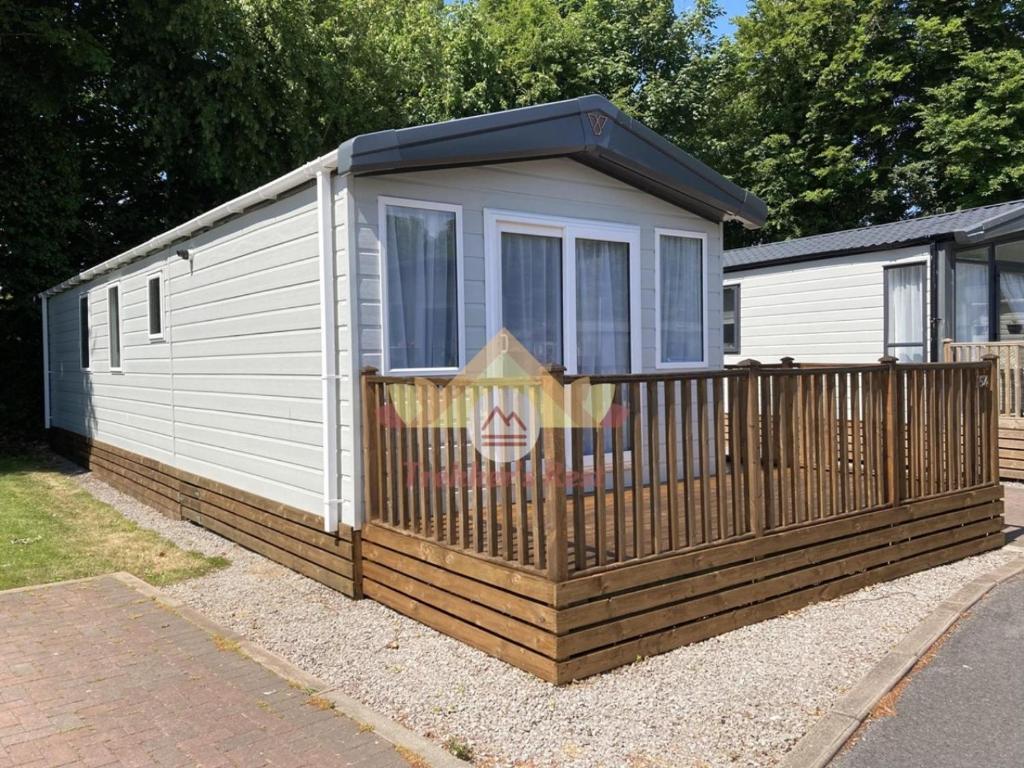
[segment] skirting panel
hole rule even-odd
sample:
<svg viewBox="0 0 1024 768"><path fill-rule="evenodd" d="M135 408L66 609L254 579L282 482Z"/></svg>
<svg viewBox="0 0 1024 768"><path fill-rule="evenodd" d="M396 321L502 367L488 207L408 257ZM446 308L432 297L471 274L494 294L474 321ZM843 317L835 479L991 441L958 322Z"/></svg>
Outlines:
<svg viewBox="0 0 1024 768"><path fill-rule="evenodd" d="M565 683L613 668L880 582L1003 546L1002 487L987 487L888 509L846 517L733 543L635 563L553 584L542 577L486 559L470 556L373 522L363 530L364 594L410 617L553 683Z"/></svg>
<svg viewBox="0 0 1024 768"><path fill-rule="evenodd" d="M340 526L337 535L324 533L320 517L170 466L149 458L62 429L50 429L50 441L54 450L90 470L114 487L154 507L172 518L189 520L274 561L352 597L361 597L359 570L360 535L347 526Z"/></svg>
<svg viewBox="0 0 1024 768"><path fill-rule="evenodd" d="M1004 478L1020 480L1024 479L1024 420L1001 420L999 431L999 454L1000 476Z"/></svg>

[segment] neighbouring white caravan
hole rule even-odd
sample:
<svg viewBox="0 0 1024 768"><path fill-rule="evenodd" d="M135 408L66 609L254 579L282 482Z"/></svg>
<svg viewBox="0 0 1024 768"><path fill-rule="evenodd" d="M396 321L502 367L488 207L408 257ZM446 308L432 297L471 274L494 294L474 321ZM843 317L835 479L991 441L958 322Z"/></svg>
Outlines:
<svg viewBox="0 0 1024 768"><path fill-rule="evenodd" d="M766 213L761 202L597 96L355 138L327 155L60 284L43 293L47 425L317 516L327 532L362 525L359 371L368 364L389 372L448 372L456 370L505 325L544 362L563 363L571 373L722 367L722 222L728 219L759 227ZM587 295L586 311L575 299Z"/></svg>
<svg viewBox="0 0 1024 768"><path fill-rule="evenodd" d="M1007 341L1024 339L1024 201L1016 201L724 252L724 347L726 364L749 358L772 363L787 355L801 362L865 363L890 354L905 362L940 361L942 341Z"/></svg>

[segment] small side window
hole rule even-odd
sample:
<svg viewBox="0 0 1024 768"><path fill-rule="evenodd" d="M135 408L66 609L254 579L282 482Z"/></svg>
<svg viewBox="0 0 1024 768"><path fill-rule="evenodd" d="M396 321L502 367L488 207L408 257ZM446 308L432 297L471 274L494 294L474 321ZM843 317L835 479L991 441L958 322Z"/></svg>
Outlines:
<svg viewBox="0 0 1024 768"><path fill-rule="evenodd" d="M82 370L89 370L90 366L90 353L89 344L90 338L88 293L83 293L79 299L79 330L80 352L80 362Z"/></svg>
<svg viewBox="0 0 1024 768"><path fill-rule="evenodd" d="M121 327L120 321L119 286L114 285L108 288L108 321L110 368L113 372L122 370Z"/></svg>
<svg viewBox="0 0 1024 768"><path fill-rule="evenodd" d="M740 354L740 285L728 285L723 287L723 351L727 354Z"/></svg>
<svg viewBox="0 0 1024 768"><path fill-rule="evenodd" d="M161 301L162 295L162 282L161 275L157 274L149 277L147 285L148 287L148 327L150 339L160 339L163 335L163 324L162 305Z"/></svg>

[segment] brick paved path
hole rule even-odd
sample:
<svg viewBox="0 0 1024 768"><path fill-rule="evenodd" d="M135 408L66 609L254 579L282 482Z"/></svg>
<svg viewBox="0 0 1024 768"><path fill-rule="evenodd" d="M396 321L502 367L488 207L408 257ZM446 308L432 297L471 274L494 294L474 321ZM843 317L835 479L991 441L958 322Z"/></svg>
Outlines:
<svg viewBox="0 0 1024 768"><path fill-rule="evenodd" d="M22 591L0 592L0 768L11 766L265 766L357 766L368 768L409 768L392 744L360 729L355 722L330 709L319 709L305 693L210 634L112 577Z"/></svg>

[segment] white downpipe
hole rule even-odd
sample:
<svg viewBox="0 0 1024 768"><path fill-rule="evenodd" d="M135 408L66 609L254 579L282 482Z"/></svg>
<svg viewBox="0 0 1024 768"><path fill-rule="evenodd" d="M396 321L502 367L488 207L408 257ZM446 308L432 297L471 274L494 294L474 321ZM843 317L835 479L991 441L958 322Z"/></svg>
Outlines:
<svg viewBox="0 0 1024 768"><path fill-rule="evenodd" d="M338 438L339 429L338 410L338 358L336 302L336 279L333 216L332 172L327 168L316 173L319 260L320 308L321 321L322 439L323 458L324 530L332 534L338 529L340 500Z"/></svg>
<svg viewBox="0 0 1024 768"><path fill-rule="evenodd" d="M352 506L345 522L355 529L361 529L364 516L363 483L362 385L361 376L362 358L360 336L360 320L358 225L354 197L352 193L352 176L348 176L345 191L346 274L348 315L349 370L352 432L354 443L352 453Z"/></svg>
<svg viewBox="0 0 1024 768"><path fill-rule="evenodd" d="M46 429L51 428L50 377L50 362L49 345L48 322L48 297L43 295L41 301L43 348L44 399L44 424Z"/></svg>

